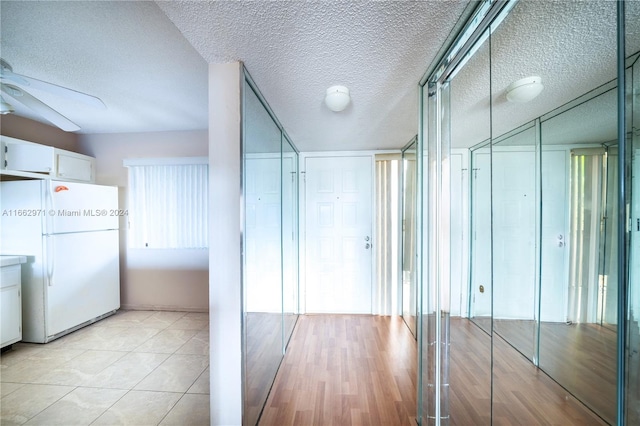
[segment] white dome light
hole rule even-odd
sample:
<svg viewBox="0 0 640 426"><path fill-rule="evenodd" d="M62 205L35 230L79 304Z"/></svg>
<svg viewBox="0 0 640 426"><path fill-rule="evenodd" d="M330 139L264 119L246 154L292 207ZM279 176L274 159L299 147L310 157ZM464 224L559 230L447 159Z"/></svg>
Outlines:
<svg viewBox="0 0 640 426"><path fill-rule="evenodd" d="M516 81L507 88L506 97L508 101L516 103L523 103L531 101L541 93L544 87L539 76L531 76Z"/></svg>
<svg viewBox="0 0 640 426"><path fill-rule="evenodd" d="M349 89L343 86L337 85L331 87L327 89L326 93L325 102L329 109L335 112L339 112L344 110L348 105L350 101Z"/></svg>

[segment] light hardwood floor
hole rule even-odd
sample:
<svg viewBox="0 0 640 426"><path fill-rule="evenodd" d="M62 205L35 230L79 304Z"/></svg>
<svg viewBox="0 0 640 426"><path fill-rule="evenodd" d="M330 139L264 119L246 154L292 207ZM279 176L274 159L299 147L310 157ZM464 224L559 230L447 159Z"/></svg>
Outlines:
<svg viewBox="0 0 640 426"><path fill-rule="evenodd" d="M527 359L499 336L494 333L493 342L493 378L489 372L491 360L491 337L469 320L457 318L451 320L451 385L452 393L461 395L460 400L473 402L462 406L452 395L451 400L451 424L464 425L490 424L486 414L491 407L491 391L493 398L493 425L602 425L606 423L541 370L537 368ZM474 383L473 392L469 391L468 383Z"/></svg>
<svg viewBox="0 0 640 426"><path fill-rule="evenodd" d="M360 315L309 315L300 317L286 356L278 373L260 420L260 425L414 425L416 413L416 385L417 369L416 342L401 318ZM496 335L494 339L493 425L538 425L546 424L569 425L594 425L605 424L602 420ZM491 338L467 319L453 318L451 322L451 354L450 401L451 425L487 425L491 423Z"/></svg>
<svg viewBox="0 0 640 426"><path fill-rule="evenodd" d="M540 332L540 368L587 405L593 408L595 412L609 423L615 423L616 409L616 337L616 332L611 327L585 323L581 324L542 322ZM536 329L534 321L494 320L494 327L498 334L531 360Z"/></svg>
<svg viewBox="0 0 640 426"><path fill-rule="evenodd" d="M415 425L416 390L416 342L400 317L386 317L359 315L309 315L300 317L286 355L277 377L261 418L260 425L340 425L359 424L382 425Z"/></svg>
<svg viewBox="0 0 640 426"><path fill-rule="evenodd" d="M244 424L255 425L257 422L274 380L282 359L282 315L271 313L252 313L245 314L245 328L246 332L245 347L245 369L246 381L244 385L244 405L243 420Z"/></svg>

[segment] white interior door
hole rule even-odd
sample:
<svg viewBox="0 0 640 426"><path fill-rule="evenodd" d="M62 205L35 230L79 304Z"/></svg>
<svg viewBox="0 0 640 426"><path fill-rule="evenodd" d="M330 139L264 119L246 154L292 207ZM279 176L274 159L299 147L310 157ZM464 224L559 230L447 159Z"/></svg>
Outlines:
<svg viewBox="0 0 640 426"><path fill-rule="evenodd" d="M277 313L282 311L281 224L281 181L280 158L258 157L246 159L245 203L246 215L245 229L246 273L245 279L246 307L247 312L260 312Z"/></svg>
<svg viewBox="0 0 640 426"><path fill-rule="evenodd" d="M305 159L305 207L306 221L305 225L306 249L305 257L306 267L306 311L312 313L372 313L372 159L369 155L355 157L310 157Z"/></svg>
<svg viewBox="0 0 640 426"><path fill-rule="evenodd" d="M569 165L566 150L544 150L542 154L542 189L541 270L540 317L541 321L562 322L567 321L568 265L568 223L569 193L568 189Z"/></svg>
<svg viewBox="0 0 640 426"><path fill-rule="evenodd" d="M534 319L534 305L536 280L535 267L535 229L536 214L535 193L535 151L498 151L494 148L492 159L493 192L493 294L494 318L503 319Z"/></svg>

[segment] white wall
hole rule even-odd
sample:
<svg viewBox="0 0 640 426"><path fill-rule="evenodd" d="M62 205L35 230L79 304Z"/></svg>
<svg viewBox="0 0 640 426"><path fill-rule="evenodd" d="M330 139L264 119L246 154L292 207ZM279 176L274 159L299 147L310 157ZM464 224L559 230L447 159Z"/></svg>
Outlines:
<svg viewBox="0 0 640 426"><path fill-rule="evenodd" d="M236 63L209 64L209 134L210 184L210 247L209 251L210 277L210 296L209 301L210 333L210 424L215 425L240 425L242 421L242 348L241 223L241 101L242 64Z"/></svg>
<svg viewBox="0 0 640 426"><path fill-rule="evenodd" d="M121 273L121 304L123 308L143 309L208 311L208 250L167 250L127 249L127 235L128 223L126 217L122 217L120 225ZM96 157L96 183L119 186L119 208L127 208L127 199L128 173L122 162L126 158L175 157L208 156L208 134L206 129L201 131L80 135L78 145L79 152Z"/></svg>

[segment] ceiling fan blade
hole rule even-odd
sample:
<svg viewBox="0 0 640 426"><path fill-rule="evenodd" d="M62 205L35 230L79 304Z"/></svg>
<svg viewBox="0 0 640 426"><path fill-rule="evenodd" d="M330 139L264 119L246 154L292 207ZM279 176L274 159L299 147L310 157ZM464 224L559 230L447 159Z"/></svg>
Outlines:
<svg viewBox="0 0 640 426"><path fill-rule="evenodd" d="M31 87L73 100L79 101L96 108L106 109L106 106L102 100L94 96L57 85L13 72L12 67L7 62L0 58L0 78L14 83L23 86Z"/></svg>
<svg viewBox="0 0 640 426"><path fill-rule="evenodd" d="M0 86L1 91L14 102L19 103L29 108L57 127L65 131L71 132L80 130L80 127L50 107L28 93L24 90L15 86L2 83Z"/></svg>
<svg viewBox="0 0 640 426"><path fill-rule="evenodd" d="M14 73L9 69L2 67L0 73L0 78L4 80L8 80L12 81L17 84L23 85L27 85L29 84L25 79L18 75Z"/></svg>
<svg viewBox="0 0 640 426"><path fill-rule="evenodd" d="M23 81L27 83L26 84L16 81L16 84L19 84L47 92L84 103L95 108L106 109L106 106L101 99L91 95L60 86L47 82L19 74L13 73L14 76Z"/></svg>

